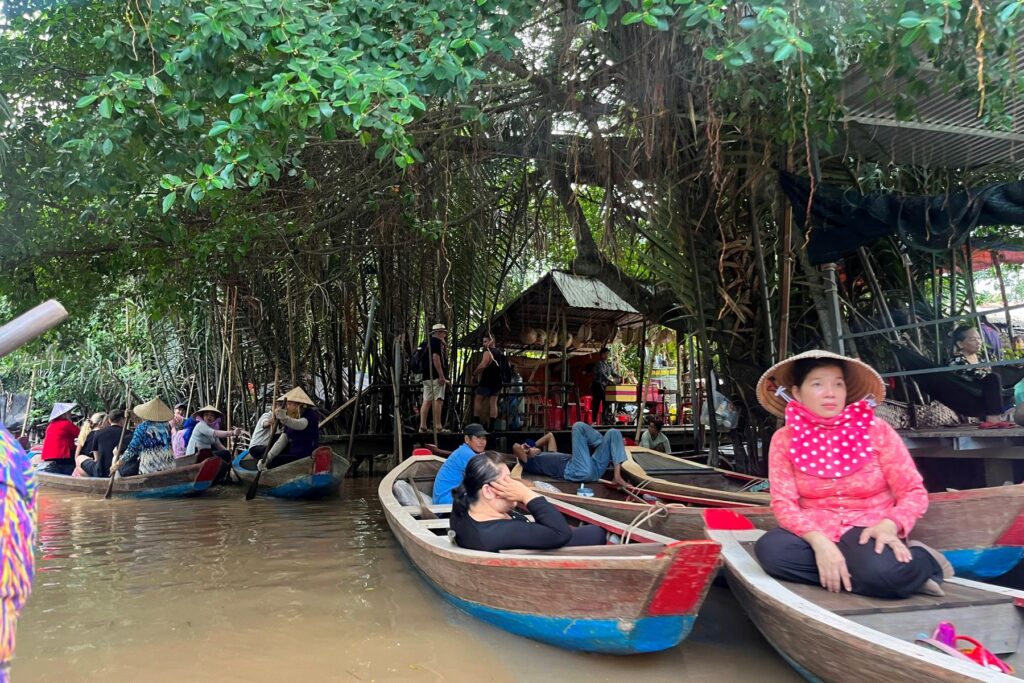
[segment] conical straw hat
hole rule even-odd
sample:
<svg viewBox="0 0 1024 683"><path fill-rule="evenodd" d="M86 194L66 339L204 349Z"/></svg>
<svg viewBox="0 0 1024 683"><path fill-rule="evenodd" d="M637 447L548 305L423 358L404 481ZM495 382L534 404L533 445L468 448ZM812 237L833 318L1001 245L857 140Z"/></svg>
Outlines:
<svg viewBox="0 0 1024 683"><path fill-rule="evenodd" d="M305 392L299 387L295 387L284 395L282 398L285 401L289 401L297 403L304 404L311 406L315 406L315 404Z"/></svg>
<svg viewBox="0 0 1024 683"><path fill-rule="evenodd" d="M134 414L144 420L158 422L165 422L171 420L174 416L173 410L157 397L145 403L135 406L133 410Z"/></svg>
<svg viewBox="0 0 1024 683"><path fill-rule="evenodd" d="M832 359L844 362L847 393L847 404L853 403L870 395L880 403L886 395L885 384L879 374L871 367L859 360L822 350L811 350L789 358L774 365L763 374L758 383L756 392L758 400L766 410L780 417L784 416L787 401L775 393L776 388L783 387L792 397L793 375L793 363L798 360L810 358L823 358Z"/></svg>
<svg viewBox="0 0 1024 683"><path fill-rule="evenodd" d="M224 414L215 407L209 404L197 410L195 414L199 414L207 412L213 412L217 414L222 416Z"/></svg>
<svg viewBox="0 0 1024 683"><path fill-rule="evenodd" d="M52 421L57 418L69 412L78 405L74 401L69 403L55 403L51 411L48 421Z"/></svg>

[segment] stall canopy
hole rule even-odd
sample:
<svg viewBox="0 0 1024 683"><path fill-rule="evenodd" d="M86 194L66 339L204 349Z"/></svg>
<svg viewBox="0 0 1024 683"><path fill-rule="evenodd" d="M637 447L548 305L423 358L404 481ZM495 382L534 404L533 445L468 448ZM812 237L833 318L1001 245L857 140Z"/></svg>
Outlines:
<svg viewBox="0 0 1024 683"><path fill-rule="evenodd" d="M597 280L561 271L550 271L496 315L489 325L485 323L460 341L459 346L477 346L489 329L496 337L500 346L507 349L540 350L545 349L545 338L556 341L548 344L550 349L560 351L567 348L566 337L570 337L568 350L578 352L589 352L613 340L619 330L636 327L643 323L643 316L603 283Z"/></svg>
<svg viewBox="0 0 1024 683"><path fill-rule="evenodd" d="M929 196L882 193L862 194L853 189L821 184L816 186L812 198L808 179L783 171L780 176L781 185L794 209L794 218L804 224L809 201L812 226L808 247L809 260L816 265L836 261L882 237L896 234L907 247L928 251L944 251L963 245L974 228L985 225L1024 225L1024 181L998 183L951 193Z"/></svg>

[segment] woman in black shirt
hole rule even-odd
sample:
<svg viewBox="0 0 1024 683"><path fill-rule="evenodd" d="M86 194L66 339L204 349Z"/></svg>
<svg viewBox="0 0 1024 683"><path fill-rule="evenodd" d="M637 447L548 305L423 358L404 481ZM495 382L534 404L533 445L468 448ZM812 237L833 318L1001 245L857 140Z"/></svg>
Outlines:
<svg viewBox="0 0 1024 683"><path fill-rule="evenodd" d="M511 478L509 470L494 451L486 451L473 457L467 465L462 485L454 493L450 527L456 534L456 543L464 548L494 552L505 549L551 549L571 545L602 545L606 542L604 530L594 526L570 527L563 516L551 503L518 480ZM514 509L518 503L524 504L535 519L533 523Z"/></svg>

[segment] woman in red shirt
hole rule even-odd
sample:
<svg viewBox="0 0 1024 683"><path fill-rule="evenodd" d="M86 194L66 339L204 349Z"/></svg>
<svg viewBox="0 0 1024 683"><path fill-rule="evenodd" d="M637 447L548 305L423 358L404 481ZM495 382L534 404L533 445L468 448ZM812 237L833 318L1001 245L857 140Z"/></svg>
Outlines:
<svg viewBox="0 0 1024 683"><path fill-rule="evenodd" d="M75 441L79 433L79 428L70 420L70 414L76 403L57 403L53 407L43 441L41 457L45 464L45 472L71 475L75 467L74 457Z"/></svg>
<svg viewBox="0 0 1024 683"><path fill-rule="evenodd" d="M927 510L928 496L914 462L898 434L889 425L874 416L869 396L881 401L886 391L881 378L872 368L855 359L817 350L797 355L770 368L758 381L758 399L767 410L787 420L785 426L773 435L769 453L769 479L771 487L771 506L780 527L764 534L754 548L764 571L780 579L822 585L831 592L849 591L874 597L902 598L919 591L942 596L941 581L953 575L951 566L939 553L917 542L905 542L915 523ZM779 386L790 396L779 395Z"/></svg>

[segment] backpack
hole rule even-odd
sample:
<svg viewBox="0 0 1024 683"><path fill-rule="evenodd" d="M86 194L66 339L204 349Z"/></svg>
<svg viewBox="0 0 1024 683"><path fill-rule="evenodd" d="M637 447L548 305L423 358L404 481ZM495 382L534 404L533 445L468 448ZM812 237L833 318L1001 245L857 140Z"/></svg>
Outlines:
<svg viewBox="0 0 1024 683"><path fill-rule="evenodd" d="M500 373L500 378L503 385L511 384L513 377L513 368L505 353L495 348L491 350L492 357L497 365Z"/></svg>
<svg viewBox="0 0 1024 683"><path fill-rule="evenodd" d="M410 358L409 365L410 372L413 374L426 374L428 367L428 352L427 350L428 342L425 341L414 351Z"/></svg>

